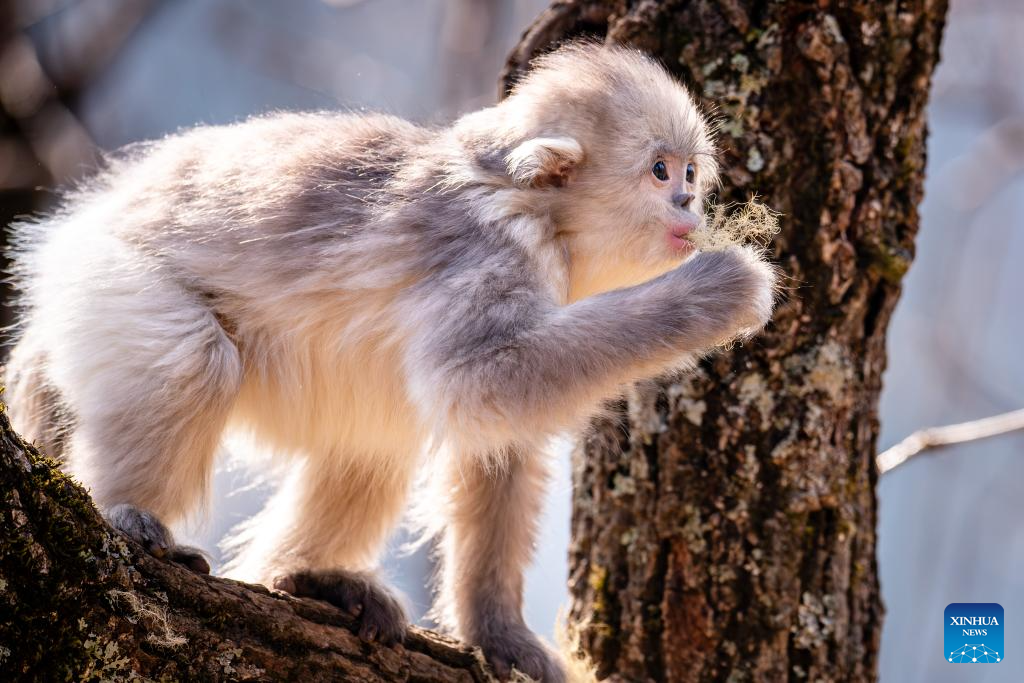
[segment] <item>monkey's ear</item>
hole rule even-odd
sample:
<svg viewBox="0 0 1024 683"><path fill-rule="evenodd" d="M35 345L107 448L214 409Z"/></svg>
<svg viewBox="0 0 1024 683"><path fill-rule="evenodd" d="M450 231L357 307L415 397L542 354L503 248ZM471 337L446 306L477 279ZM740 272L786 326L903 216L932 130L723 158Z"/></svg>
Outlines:
<svg viewBox="0 0 1024 683"><path fill-rule="evenodd" d="M565 186L572 178L578 165L583 160L584 154L580 144L572 137L537 137L522 142L505 157L508 172L516 186L539 188Z"/></svg>

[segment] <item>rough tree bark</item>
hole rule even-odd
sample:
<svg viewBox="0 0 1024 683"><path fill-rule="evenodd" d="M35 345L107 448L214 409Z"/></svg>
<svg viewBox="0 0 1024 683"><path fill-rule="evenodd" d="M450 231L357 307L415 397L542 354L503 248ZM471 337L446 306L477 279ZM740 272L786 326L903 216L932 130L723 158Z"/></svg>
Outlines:
<svg viewBox="0 0 1024 683"><path fill-rule="evenodd" d="M925 107L946 11L945 0L773 2L746 0L641 1L583 0L556 3L529 29L510 58L504 82L506 89L531 57L560 40L584 33L638 46L660 59L720 116L725 170L721 200L742 200L754 192L783 215L783 231L773 244L774 257L788 275L787 291L770 328L755 341L705 362L695 375L638 388L625 399L618 417L600 423L576 454L571 570L572 618L580 627L582 649L594 660L600 676L623 681L862 681L875 679L882 613L876 567L876 470L877 404L884 366L886 328L913 253L925 161Z"/></svg>

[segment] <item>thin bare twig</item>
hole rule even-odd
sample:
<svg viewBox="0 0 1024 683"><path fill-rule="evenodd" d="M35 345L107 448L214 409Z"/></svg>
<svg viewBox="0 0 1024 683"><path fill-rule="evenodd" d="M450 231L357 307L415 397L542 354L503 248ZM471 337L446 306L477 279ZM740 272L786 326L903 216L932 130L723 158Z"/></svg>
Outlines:
<svg viewBox="0 0 1024 683"><path fill-rule="evenodd" d="M877 456L877 463L880 474L884 474L903 464L909 459L926 450L990 437L1024 429L1024 408L998 415L968 422L920 430Z"/></svg>

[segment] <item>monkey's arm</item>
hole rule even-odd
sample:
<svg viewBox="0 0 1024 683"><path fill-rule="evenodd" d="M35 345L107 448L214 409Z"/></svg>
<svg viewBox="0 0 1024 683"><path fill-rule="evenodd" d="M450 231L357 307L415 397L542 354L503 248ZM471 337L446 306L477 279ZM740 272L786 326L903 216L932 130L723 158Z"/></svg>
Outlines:
<svg viewBox="0 0 1024 683"><path fill-rule="evenodd" d="M413 374L419 400L458 438L470 434L491 444L522 438L523 433L545 436L569 426L628 381L657 374L689 354L697 355L729 338L758 330L768 320L772 306L774 271L750 251L738 249L697 255L673 271L644 284L601 294L561 308L525 288L510 287L498 293L481 286L451 303L426 336L425 353Z"/></svg>

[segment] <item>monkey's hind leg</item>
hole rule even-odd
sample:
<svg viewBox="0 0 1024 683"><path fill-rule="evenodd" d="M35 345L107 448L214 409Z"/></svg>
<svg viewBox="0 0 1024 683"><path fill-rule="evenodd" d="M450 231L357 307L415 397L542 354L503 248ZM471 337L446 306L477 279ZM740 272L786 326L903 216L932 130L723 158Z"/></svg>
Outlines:
<svg viewBox="0 0 1024 683"><path fill-rule="evenodd" d="M210 310L187 291L150 273L132 271L132 277L105 280L106 286L72 309L51 313L65 316L48 345L51 375L77 418L65 452L69 471L85 485L109 523L142 545L150 554L183 563L196 571L209 572L209 564L197 549L177 545L165 525L182 519L201 505L210 481L214 457L229 412L236 399L242 371L239 353Z"/></svg>
<svg viewBox="0 0 1024 683"><path fill-rule="evenodd" d="M11 354L8 364L1 372L11 390L7 396L12 422L19 431L46 454L56 459L61 459L65 449L65 441L74 430L76 419L64 404L62 395L49 378L47 371L47 355L40 348L31 325ZM104 516L111 525L142 545L146 551L155 556L169 559L200 573L210 573L210 566L207 557L201 550L175 543L171 532L153 513L123 502L104 511Z"/></svg>

